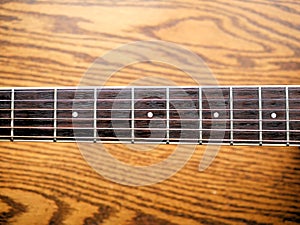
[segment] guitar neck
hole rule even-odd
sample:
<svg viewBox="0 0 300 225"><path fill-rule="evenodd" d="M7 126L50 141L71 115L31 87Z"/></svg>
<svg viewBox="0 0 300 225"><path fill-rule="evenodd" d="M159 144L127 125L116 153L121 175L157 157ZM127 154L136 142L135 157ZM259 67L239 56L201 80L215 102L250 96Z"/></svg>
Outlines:
<svg viewBox="0 0 300 225"><path fill-rule="evenodd" d="M0 90L0 141L52 141L56 142L77 141L115 143L157 143L176 144L180 143L207 144L256 145L300 146L300 86L262 86L253 86L241 87L235 86L233 87L111 87L96 88L92 87L78 88L74 87L64 88L4 88Z"/></svg>

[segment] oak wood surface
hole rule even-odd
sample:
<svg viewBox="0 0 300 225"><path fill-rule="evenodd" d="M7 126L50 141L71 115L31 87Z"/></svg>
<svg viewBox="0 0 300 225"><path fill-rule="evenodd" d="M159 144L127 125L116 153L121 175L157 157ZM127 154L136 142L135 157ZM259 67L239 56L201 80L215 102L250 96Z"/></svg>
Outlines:
<svg viewBox="0 0 300 225"><path fill-rule="evenodd" d="M133 41L157 39L177 43L194 52L203 58L221 85L300 84L300 2L295 0L275 1L266 0L246 1L239 0L187 1L118 1L74 0L70 1L0 0L0 83L2 87L25 86L76 86L85 72L96 58L117 47ZM169 179L154 185L142 187L130 187L117 184L106 180L89 167L75 144L69 143L15 143L1 142L0 150L0 224L205 224L300 224L300 150L295 147L222 147L212 165L203 172L198 172L198 166L206 146L198 146L194 154L185 167ZM180 70L160 63L140 63L124 68L108 81L106 85L125 85L144 76L152 76L167 78L179 85L192 85L196 83ZM144 152L132 151L121 145L107 145L108 150L117 158L132 165L150 165L166 158L174 150L175 146L160 146L152 152Z"/></svg>

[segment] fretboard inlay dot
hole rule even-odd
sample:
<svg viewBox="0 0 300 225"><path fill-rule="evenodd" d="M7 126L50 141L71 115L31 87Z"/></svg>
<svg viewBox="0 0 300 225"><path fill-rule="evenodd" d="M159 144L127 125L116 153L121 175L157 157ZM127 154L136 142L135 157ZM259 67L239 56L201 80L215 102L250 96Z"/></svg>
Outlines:
<svg viewBox="0 0 300 225"><path fill-rule="evenodd" d="M271 114L271 118L276 119L277 118L277 114L274 112L272 113Z"/></svg>
<svg viewBox="0 0 300 225"><path fill-rule="evenodd" d="M148 118L152 118L154 116L152 112L148 112L147 115Z"/></svg>
<svg viewBox="0 0 300 225"><path fill-rule="evenodd" d="M220 116L218 112L216 112L213 114L214 118L219 118L219 116Z"/></svg>
<svg viewBox="0 0 300 225"><path fill-rule="evenodd" d="M72 115L73 118L77 118L78 116L78 112L73 112Z"/></svg>

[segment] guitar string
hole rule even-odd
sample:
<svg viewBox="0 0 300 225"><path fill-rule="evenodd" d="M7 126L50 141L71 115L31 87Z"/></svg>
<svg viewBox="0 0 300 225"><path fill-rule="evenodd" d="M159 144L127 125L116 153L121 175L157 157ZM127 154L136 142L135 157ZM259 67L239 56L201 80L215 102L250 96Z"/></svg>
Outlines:
<svg viewBox="0 0 300 225"><path fill-rule="evenodd" d="M90 108L83 108L85 109L79 108L59 108L55 109L45 108L23 108L5 109L1 108L0 111L12 111L10 110L17 111L72 111L76 110L85 111L94 111L94 109ZM147 111L151 110L156 111L168 111L166 110L173 111L199 111L199 109L194 108L196 109L190 108L189 109L183 108L169 109L161 108L163 109L155 108L143 108L139 109L135 108L133 111ZM227 109L221 108L203 108L202 111L208 111L208 112L220 110L218 111L259 111L259 109L257 108L239 108L233 109L225 108ZM98 108L95 110L100 111L131 111L133 110L131 109L127 108L121 109L123 108L115 109L108 108L102 109L98 109ZM270 111L274 110L279 111L286 111L286 109L276 108L263 108L262 111ZM294 111L299 111L300 109L300 105L299 108L292 108L288 109Z"/></svg>
<svg viewBox="0 0 300 225"><path fill-rule="evenodd" d="M105 94L116 94L116 93L129 94L131 93L131 90L132 88L127 88L127 89L96 89L95 87L94 89L86 89L87 90L79 89L79 90L75 90L75 89L60 89L56 87L56 88L53 89L45 89L45 90L30 90L30 89L26 90L25 89L16 89L15 87L15 91L17 94L24 94L24 95L30 93L31 94L33 93L33 94L39 95L47 95L47 96L51 96L55 92L52 90L57 89L59 95L68 94L68 95L77 94L77 95L88 95L88 94L93 95L94 91L95 88L97 92L97 94L105 95ZM173 94L175 93L175 94L179 92L183 93L183 92L186 92L186 93L198 93L198 90L199 88L182 88L165 87L165 88L155 89L155 88L138 88L138 87L133 87L135 89L135 93L144 93L145 92L145 90L149 90L151 93L157 93L162 95L165 94L165 91L167 88L170 88L170 93ZM222 91L224 94L228 94L230 92L230 87L227 88L206 88L204 87L202 88L203 91L201 92L207 95L214 93L215 90L219 90ZM232 86L234 94L245 94L246 93L257 92L259 87L250 89L241 89L241 88L236 88L236 87ZM278 89L278 88L262 88L262 90L264 93L272 93L272 94L284 94L286 90L285 90L285 88ZM5 96L9 96L10 93L11 93L11 90L9 89L8 90L0 90L0 94L5 94ZM289 87L289 89L291 92L299 92L299 87L294 87L294 88Z"/></svg>
<svg viewBox="0 0 300 225"><path fill-rule="evenodd" d="M24 120L32 121L33 122L38 120L51 121L61 121L65 120L66 122L71 121L69 122L89 121L91 122L96 120L97 121L131 121L131 118L99 118L95 119L85 118L59 117L55 118L57 119L44 117L42 118L35 117L25 118L20 117L18 118L14 118L15 121ZM193 122L200 121L207 122L205 121L211 122L215 121L220 122L232 122L230 121L239 122L253 122L253 123L261 121L262 120L256 119L224 119L220 119L210 118L199 120L200 119L190 118L170 118L169 121L189 121ZM290 120L282 119L262 119L263 122L288 122L286 121L295 122L300 122L300 120L294 119ZM135 118L134 121L167 121L167 119L159 118L161 119L151 118L147 118L149 117L145 118ZM4 120L11 120L11 118L2 118L1 117L0 122Z"/></svg>
<svg viewBox="0 0 300 225"><path fill-rule="evenodd" d="M125 140L129 142L127 143L131 143L131 137L110 137L104 136L102 137L97 137L96 139L100 141L105 140L115 140L116 144L123 140ZM79 140L83 140L85 139L90 141L91 142L93 141L94 137L90 136L90 137L83 136L77 137L73 137L57 136L57 140L61 139L62 140L71 140L75 141L79 139ZM32 138L43 140L46 139L53 139L53 136L14 136L15 139L20 138L17 140L26 140L25 138L31 139ZM188 141L193 141L198 144L199 140L200 139L184 138L169 138L170 142L179 143L181 142L188 143ZM135 141L141 140L149 142L157 140L161 142L158 143L166 143L166 138L153 138L149 139L144 137L139 138L135 136ZM204 138L201 140L205 142L205 141L213 143L217 142L221 144L224 143L230 143L230 139L212 139ZM244 139L236 139L233 141L237 144L242 143L246 144L251 143L257 143L261 140L255 139L250 139L252 140ZM263 143L286 144L285 140L263 139ZM290 143L292 144L296 144L300 143L300 141L298 140L291 140ZM10 138L10 136L4 136L0 138ZM0 139L1 142L4 139Z"/></svg>
<svg viewBox="0 0 300 225"><path fill-rule="evenodd" d="M129 128L120 127L114 128L98 127L97 130L118 130L129 131L133 130L140 131L169 131L167 130L174 131L198 131L201 129L197 128L167 128L169 129L163 128L135 128L133 129L129 127ZM23 129L28 130L32 129L41 130L54 130L54 128L52 127L33 127L27 126L29 127L21 126L16 126L14 127L15 131L18 129L22 130ZM75 130L93 130L93 127L65 127L57 126L56 128L57 130L61 129L62 130L66 129L66 130L70 129ZM264 129L261 131L266 132L283 132L300 133L300 130L294 130L290 129L290 130L269 129ZM258 132L262 130L258 129L235 129L234 127L233 131L236 132ZM228 128L224 129L217 129L219 128L208 129L202 128L201 131L214 131L227 132L233 130ZM6 126L8 127L3 127L0 129L10 129L11 127Z"/></svg>
<svg viewBox="0 0 300 225"><path fill-rule="evenodd" d="M141 87L137 86L133 87L122 87L112 86L110 87L107 86L103 87L90 87L86 88L74 87L56 87L59 93L65 93L67 92L72 93L76 92L77 93L93 93L95 89L100 93L123 92L128 91L126 92L131 92L131 88L135 88L137 92L144 92L145 88L149 90L159 92L164 92L169 87L171 92L174 91L178 92L178 90L182 90L191 92L192 91L198 92L199 87L202 87L203 93L207 92L207 93L212 91L215 89L221 90L224 92L229 92L230 87L234 88L233 91L243 92L256 91L260 87L265 91L286 92L284 87L261 86L220 86L216 87L208 86L207 87L203 86L193 86L187 87L189 86L183 87L170 86L158 87L160 86L155 87L151 86ZM15 87L16 92L21 93L52 93L54 88L53 87L49 88L32 88L24 89ZM0 93L6 93L11 91L11 88L1 88ZM298 91L298 85L296 86L285 86L292 90Z"/></svg>
<svg viewBox="0 0 300 225"><path fill-rule="evenodd" d="M138 101L170 101L168 100L177 101L186 101L188 100L198 102L198 98L188 98L190 97L184 98L171 98L167 99L163 98L158 98L152 97L154 98L145 98L135 99L136 103ZM75 101L79 102L83 101L84 102L88 101L92 102L95 101L91 98L60 98L59 100L59 95L57 101L60 102L71 102ZM13 101L18 102L29 102L27 101L34 102L54 102L52 98L48 99L43 98L45 99L16 99ZM100 98L98 97L97 101L109 101L107 102L114 101L126 101L130 104L131 99L122 98ZM258 101L261 99L257 98L233 98L235 102L244 101ZM228 101L229 99L230 98L202 98L203 101L213 101L211 100L218 101ZM281 101L285 102L287 100L283 97L281 98L262 98L263 101ZM11 102L11 100L7 99L0 99L0 102ZM299 101L300 99L300 98L290 98L289 101ZM85 96L80 96L83 97Z"/></svg>

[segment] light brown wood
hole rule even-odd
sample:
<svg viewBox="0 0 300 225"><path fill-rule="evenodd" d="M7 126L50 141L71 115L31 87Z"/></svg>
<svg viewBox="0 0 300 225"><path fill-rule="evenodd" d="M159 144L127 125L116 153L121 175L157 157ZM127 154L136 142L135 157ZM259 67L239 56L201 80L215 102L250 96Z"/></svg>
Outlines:
<svg viewBox="0 0 300 225"><path fill-rule="evenodd" d="M248 1L237 0L231 1L222 0L204 1L189 0L185 1L79 1L37 1L33 0L19 1L1 0L0 5L0 46L1 86L76 86L85 72L96 58L117 47L133 41L157 39L177 43L201 56L206 62L221 85L300 84L300 5L298 1L270 1L266 0ZM154 185L143 187L129 187L110 182L99 175L86 163L75 144L61 143L10 143L2 142L0 148L0 224L177 224L300 224L300 172L300 149L295 147L222 147L212 165L204 172L198 172L198 166L206 146L198 146L195 153L183 169L169 179ZM124 68L108 81L108 85L125 85L136 79L151 75L170 79L180 85L190 85L195 84L187 75L175 68L157 63L141 63ZM133 152L120 145L107 145L110 152L124 162L136 165L148 165L165 159L175 146L159 146L155 152Z"/></svg>

